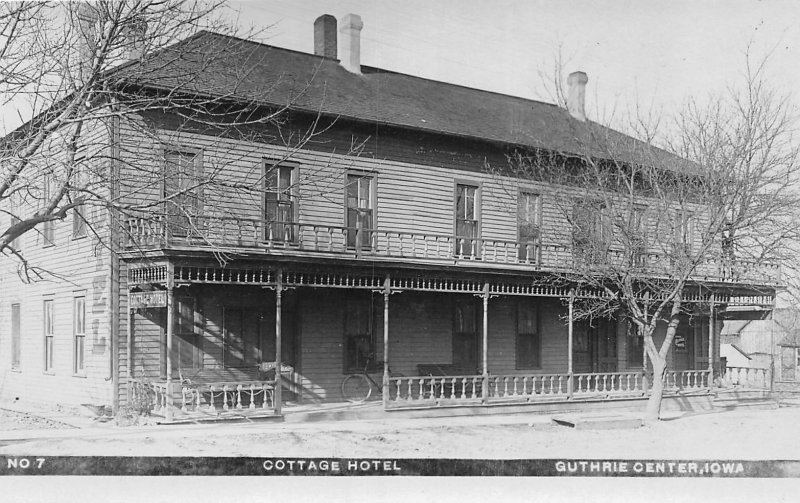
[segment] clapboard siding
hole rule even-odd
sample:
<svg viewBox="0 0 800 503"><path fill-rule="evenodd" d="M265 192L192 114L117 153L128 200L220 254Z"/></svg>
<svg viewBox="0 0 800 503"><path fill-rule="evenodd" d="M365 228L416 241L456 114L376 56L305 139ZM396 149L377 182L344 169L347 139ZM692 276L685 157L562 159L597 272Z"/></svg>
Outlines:
<svg viewBox="0 0 800 503"><path fill-rule="evenodd" d="M20 280L14 263L9 265L0 274L2 301L0 308L0 397L40 403L112 405L111 327L110 304L112 300L111 263L112 258L106 247L109 235L108 215L105 210L92 206L85 211L92 228L84 237L72 237L74 213L69 211L65 220L54 222L54 245L45 245L39 228L20 238L23 252L30 263L45 270L44 280L25 283ZM107 158L108 138L107 124L100 122L86 123L82 151L86 159ZM74 307L74 297L85 296L85 317L86 329L84 354L85 370L77 375L74 371ZM55 326L53 344L53 367L51 372L44 374L44 330L43 303L45 299L53 299ZM21 359L19 369L11 370L11 341L10 310L13 303L19 303L21 308ZM102 196L109 192L105 181L87 174L88 179ZM25 202L14 209L24 215L35 212L36 208L32 202ZM65 154L62 149L51 149L46 155L58 157ZM91 168L105 175L107 171L102 165Z"/></svg>

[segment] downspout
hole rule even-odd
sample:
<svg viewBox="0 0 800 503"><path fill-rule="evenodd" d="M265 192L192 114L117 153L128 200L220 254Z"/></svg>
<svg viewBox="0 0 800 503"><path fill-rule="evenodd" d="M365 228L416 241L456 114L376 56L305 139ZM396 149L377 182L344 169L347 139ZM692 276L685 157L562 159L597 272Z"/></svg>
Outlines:
<svg viewBox="0 0 800 503"><path fill-rule="evenodd" d="M112 412L115 416L119 410L120 394L119 369L119 306L120 302L119 295L119 259L117 247L118 232L115 226L118 220L114 207L109 207L108 213L109 227L109 251L110 255L109 278L109 336L110 340L109 377L112 382ZM116 162L119 152L120 130L119 117L115 116L111 120L110 171L110 183L109 192L110 200L114 201L118 194L118 185L119 179L117 175L118 163ZM112 101L112 108L116 108L116 103Z"/></svg>

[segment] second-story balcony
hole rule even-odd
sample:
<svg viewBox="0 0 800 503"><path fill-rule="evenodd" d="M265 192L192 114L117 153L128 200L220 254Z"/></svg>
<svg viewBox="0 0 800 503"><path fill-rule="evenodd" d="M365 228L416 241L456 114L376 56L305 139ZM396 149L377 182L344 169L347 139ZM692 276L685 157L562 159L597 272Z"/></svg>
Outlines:
<svg viewBox="0 0 800 503"><path fill-rule="evenodd" d="M578 270L602 274L631 260L623 251L610 248L599 254L595 251L589 255L570 242L561 243L544 241L526 242L380 229L374 229L287 222L267 222L257 219L211 216L166 218L160 214L126 219L124 233L124 246L129 252L159 250L202 250L232 253L258 253L275 256L322 257L397 263L461 266L474 268L569 273ZM779 264L747 261L725 261L713 256L700 260L692 276L693 280L756 285L777 285L781 283ZM672 258L662 254L639 250L631 266L646 276L667 276L672 267Z"/></svg>

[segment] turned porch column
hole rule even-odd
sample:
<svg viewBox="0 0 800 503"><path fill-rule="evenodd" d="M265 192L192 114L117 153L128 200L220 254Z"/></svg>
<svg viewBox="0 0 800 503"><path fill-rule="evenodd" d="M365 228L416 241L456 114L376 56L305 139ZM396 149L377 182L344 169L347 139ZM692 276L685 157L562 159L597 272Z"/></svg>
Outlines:
<svg viewBox="0 0 800 503"><path fill-rule="evenodd" d="M390 277L388 274L384 281L384 290L383 288L384 304L383 331L383 372L382 391L384 409L388 406L389 396L389 310L389 298L391 293L390 286Z"/></svg>
<svg viewBox="0 0 800 503"><path fill-rule="evenodd" d="M574 299L575 297L574 290L570 290L568 304L568 378L567 387L568 385L567 393L569 398L571 398L573 394L573 341L574 333L573 335L574 317Z"/></svg>
<svg viewBox="0 0 800 503"><path fill-rule="evenodd" d="M276 270L276 284L275 288L276 300L276 306L275 345L276 349L275 362L275 382L274 409L276 415L280 415L282 408L282 377L281 370L282 364L281 360L282 356L282 336L281 332L282 320L282 294L283 290L282 273L282 269Z"/></svg>
<svg viewBox="0 0 800 503"><path fill-rule="evenodd" d="M710 300L709 328L708 335L708 357L709 385L713 382L714 360L714 344L715 318L715 296L712 292Z"/></svg>

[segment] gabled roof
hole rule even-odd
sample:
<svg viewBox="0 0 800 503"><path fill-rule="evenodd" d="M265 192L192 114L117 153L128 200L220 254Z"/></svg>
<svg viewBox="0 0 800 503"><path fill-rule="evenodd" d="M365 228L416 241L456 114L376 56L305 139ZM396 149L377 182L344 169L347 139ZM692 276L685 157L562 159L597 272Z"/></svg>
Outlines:
<svg viewBox="0 0 800 503"><path fill-rule="evenodd" d="M201 32L139 62L122 67L116 72L128 82L161 90L227 98L273 106L289 106L293 109L373 123L505 144L604 158L612 148L616 159L629 162L652 162L652 146L595 123L575 121L566 110L555 105L363 66L361 75L348 72L335 60L208 32ZM664 152L657 151L672 161L680 161Z"/></svg>

